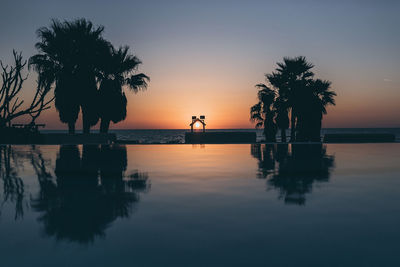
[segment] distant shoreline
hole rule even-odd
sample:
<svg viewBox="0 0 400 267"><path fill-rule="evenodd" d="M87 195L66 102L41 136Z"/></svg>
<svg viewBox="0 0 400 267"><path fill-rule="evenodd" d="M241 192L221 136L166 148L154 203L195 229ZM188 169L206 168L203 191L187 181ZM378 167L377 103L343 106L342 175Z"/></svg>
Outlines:
<svg viewBox="0 0 400 267"><path fill-rule="evenodd" d="M41 130L41 139L27 139L22 136L18 139L23 141L3 140L3 143L12 144L10 143L41 144L87 144L91 143L102 144L114 143L123 144L181 144L190 143L185 141L185 134L191 131L187 129L133 129L131 130L124 129L120 130L110 130L110 134L101 134L97 131L92 131L90 135L82 134L78 130L75 135L69 135L66 130ZM323 143L362 143L371 142L375 143L380 142L400 142L400 128L323 128L321 131L321 139L323 142L326 136L330 136L331 140ZM248 144L255 143L264 143L273 144L270 142L265 142L262 129L212 129L205 131L211 134L218 132L226 132L228 136L232 132L242 133L249 132L255 133L256 138L254 143L252 140L237 140L231 143L244 143ZM212 141L203 140L199 143L230 143L225 137L220 140ZM276 143L282 144L279 132L276 136ZM290 137L290 128L286 136Z"/></svg>
<svg viewBox="0 0 400 267"><path fill-rule="evenodd" d="M159 141L147 142L142 142L138 140L130 139L118 139L116 133L104 134L80 134L52 133L36 134L34 138L21 136L19 138L4 142L4 145L9 144L32 145L78 145L82 144L87 145L105 145L120 144L124 145L131 144L136 144L140 145L147 144L189 144L193 145L218 144L303 144L307 145L314 144L346 144L369 143L398 143L399 141L395 134L385 133L364 133L336 134L328 133L321 137L321 141L293 142L265 142L265 140L256 141L256 133L252 132L236 131L225 132L221 131L219 132L210 132L206 133L200 132L185 132L185 138L183 143L180 139L174 139L164 142ZM24 142L28 139L30 141Z"/></svg>
<svg viewBox="0 0 400 267"><path fill-rule="evenodd" d="M134 140L140 143L185 143L185 133L190 131L190 129L132 129L131 130L125 129L118 129L116 130L112 129L108 132L116 134L118 140L130 141ZM321 131L321 138L323 138L325 134L338 134L361 133L372 133L377 134L388 133L396 135L396 141L400 141L400 128L323 128ZM235 131L239 132L243 131L250 132L255 132L257 137L255 141L260 142L265 139L262 129L256 129L252 128L250 129L207 129L206 132L228 132ZM66 130L42 130L43 133L66 133ZM281 141L280 131L276 136L278 142ZM286 134L289 138L290 135L290 129L288 129ZM98 131L92 131L92 133L98 133Z"/></svg>

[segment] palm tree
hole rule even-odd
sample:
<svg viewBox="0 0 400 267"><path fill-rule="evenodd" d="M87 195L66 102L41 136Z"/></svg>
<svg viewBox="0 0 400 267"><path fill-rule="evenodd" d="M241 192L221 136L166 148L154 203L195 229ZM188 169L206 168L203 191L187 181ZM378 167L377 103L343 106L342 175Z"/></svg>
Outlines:
<svg viewBox="0 0 400 267"><path fill-rule="evenodd" d="M300 99L299 108L299 112L298 119L299 117L298 141L320 141L320 134L323 114L327 114L326 106L330 105L335 105L334 97L336 96L336 93L331 90L331 82L326 80L315 79L310 81L305 92Z"/></svg>
<svg viewBox="0 0 400 267"><path fill-rule="evenodd" d="M286 142L286 131L289 127L289 122L288 105L287 101L283 98L279 96L280 97L277 97L274 103L274 109L276 114L275 121L277 126L281 131L281 142Z"/></svg>
<svg viewBox="0 0 400 267"><path fill-rule="evenodd" d="M116 123L125 119L127 111L126 112L127 100L125 94L123 91L123 87L127 87L135 93L141 90L145 90L147 87L147 82L149 81L149 77L142 73L137 74L136 71L141 62L137 57L128 53L129 47L125 46L118 49L111 47L108 55L102 68L100 90L99 89L100 99L100 104L102 108L100 112L101 123L100 128L100 132L107 133L109 128L110 121Z"/></svg>
<svg viewBox="0 0 400 267"><path fill-rule="evenodd" d="M266 78L273 87L277 88L280 97L287 105L287 109L280 109L284 113L279 117L284 117L286 112L290 111L290 120L291 134L290 141L292 142L296 140L296 124L298 109L298 99L301 95L306 84L313 78L314 74L311 70L314 66L314 65L306 61L305 57L301 56L294 58L284 57L282 62L277 63L278 66L272 74L266 74Z"/></svg>
<svg viewBox="0 0 400 267"><path fill-rule="evenodd" d="M38 49L39 53L31 57L29 63L38 73L38 84L42 87L46 87L55 86L55 105L61 121L68 124L70 134L75 132L75 123L79 113L82 108L83 126L84 133L89 133L90 127L97 123L99 118L95 106L97 95L96 77L99 71L99 66L104 55L108 52L110 44L105 40L101 36L104 29L102 26L94 27L92 23L84 19L79 19L71 22L67 21L61 22L57 20L53 20L49 28L45 27L38 29L37 34L40 40L35 46Z"/></svg>
<svg viewBox="0 0 400 267"><path fill-rule="evenodd" d="M305 57L301 57L289 58L285 57L282 63L277 63L278 67L270 74L265 74L268 85L262 84L256 85L261 89L259 94L260 99L260 93L268 95L264 90L276 92L272 100L273 104L273 112L268 114L273 114L270 124L275 120L276 125L281 131L282 142L286 142L286 130L289 126L289 115L290 117L291 137L289 142L298 141L320 141L321 124L323 115L327 113L326 109L327 105L335 105L334 98L337 94L331 90L331 82L326 80L314 79L314 73L310 70L315 66L306 61ZM260 103L252 107L252 120L260 122L257 124L260 128L264 122L262 115L258 115L262 112L262 106Z"/></svg>
<svg viewBox="0 0 400 267"><path fill-rule="evenodd" d="M337 94L333 91L331 89L331 82L326 80L325 80L315 79L317 80L313 80L312 85L314 94L317 96L320 102L321 106L321 110L323 114L327 114L326 106L329 105L336 105L334 98Z"/></svg>
<svg viewBox="0 0 400 267"><path fill-rule="evenodd" d="M275 98L275 91L270 89L264 84L257 84L255 87L259 89L258 94L258 103L251 107L250 112L250 120L256 123L256 128L260 128L264 125L264 134L267 142L276 142L276 126L274 120L274 112L271 107L274 102Z"/></svg>

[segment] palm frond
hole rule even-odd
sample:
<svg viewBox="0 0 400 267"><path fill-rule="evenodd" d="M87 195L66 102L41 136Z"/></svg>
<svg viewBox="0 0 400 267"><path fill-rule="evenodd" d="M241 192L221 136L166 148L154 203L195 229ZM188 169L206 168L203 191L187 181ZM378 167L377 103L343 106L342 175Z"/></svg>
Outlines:
<svg viewBox="0 0 400 267"><path fill-rule="evenodd" d="M126 84L128 85L129 89L133 90L136 93L141 90L143 90L147 89L148 83L146 82L150 81L150 78L146 75L142 73L134 75L126 79Z"/></svg>

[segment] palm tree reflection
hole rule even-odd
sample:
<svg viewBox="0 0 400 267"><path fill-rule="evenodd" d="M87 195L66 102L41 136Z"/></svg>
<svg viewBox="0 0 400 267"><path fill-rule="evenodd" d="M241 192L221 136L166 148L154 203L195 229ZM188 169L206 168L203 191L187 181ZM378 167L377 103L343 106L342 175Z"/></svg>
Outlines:
<svg viewBox="0 0 400 267"><path fill-rule="evenodd" d="M23 181L18 174L18 170L22 165L20 154L18 150L14 150L11 145L0 146L0 175L2 183L3 190L3 194L2 199L0 205L0 215L3 205L6 203L10 203L15 204L15 212L14 219L16 220L22 218L24 213L24 207L26 206L25 193L25 189Z"/></svg>
<svg viewBox="0 0 400 267"><path fill-rule="evenodd" d="M53 236L58 240L65 240L83 243L93 242L96 237L105 237L105 230L118 218L129 217L139 199L139 192L147 192L150 187L147 174L136 171L129 175L125 175L127 164L127 154L125 146L107 145L83 145L81 157L78 146L61 146L57 157L55 170L56 180L48 179L39 179L40 187L40 193L32 202L32 207L37 211L42 213L39 219L44 225L44 234Z"/></svg>
<svg viewBox="0 0 400 267"><path fill-rule="evenodd" d="M304 205L306 200L306 194L311 193L314 182L325 182L329 180L331 170L334 165L334 156L326 154L326 146L322 144L294 144L290 145L286 144L253 144L251 147L251 153L258 161L258 177L267 179L268 188L273 188L279 190L279 198L284 200L285 204L291 204Z"/></svg>

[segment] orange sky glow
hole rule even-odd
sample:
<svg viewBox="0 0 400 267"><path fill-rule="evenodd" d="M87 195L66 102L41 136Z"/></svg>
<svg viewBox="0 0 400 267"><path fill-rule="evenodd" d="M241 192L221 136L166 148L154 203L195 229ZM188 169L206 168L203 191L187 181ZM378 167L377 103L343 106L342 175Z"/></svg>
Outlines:
<svg viewBox="0 0 400 267"><path fill-rule="evenodd" d="M254 124L249 121L249 110L257 101L256 84L265 82L264 74L272 72L283 57L305 56L308 61L314 64L315 78L331 80L333 89L337 94L335 107L328 107L328 115L324 116L323 126L328 128L365 127L400 127L400 45L399 25L398 2L383 4L378 1L336 1L326 2L314 1L310 4L282 1L269 4L265 1L237 2L228 5L222 1L190 1L130 2L119 6L107 1L96 8L85 1L71 4L67 1L54 5L38 5L31 1L24 10L24 16L18 13L18 8L10 8L3 18L10 21L17 16L22 19L10 29L6 27L0 28L0 34L7 37L0 44L0 58L8 63L13 49L21 51L26 59L38 52L33 45L38 41L35 32L38 28L49 25L51 18L68 19L82 17L92 20L95 25L105 25L104 37L116 46L128 45L133 53L143 62L138 71L147 74L151 79L148 90L137 94L125 90L128 100L127 120L110 125L110 129L189 129L192 115L206 115L207 129L242 128L253 128ZM67 125L60 122L54 107L41 115L37 122L46 124L46 129L67 129ZM25 84L23 97L27 103L36 85L36 74L32 72ZM81 130L82 124L79 118L75 127ZM130 11L136 10L134 17Z"/></svg>

